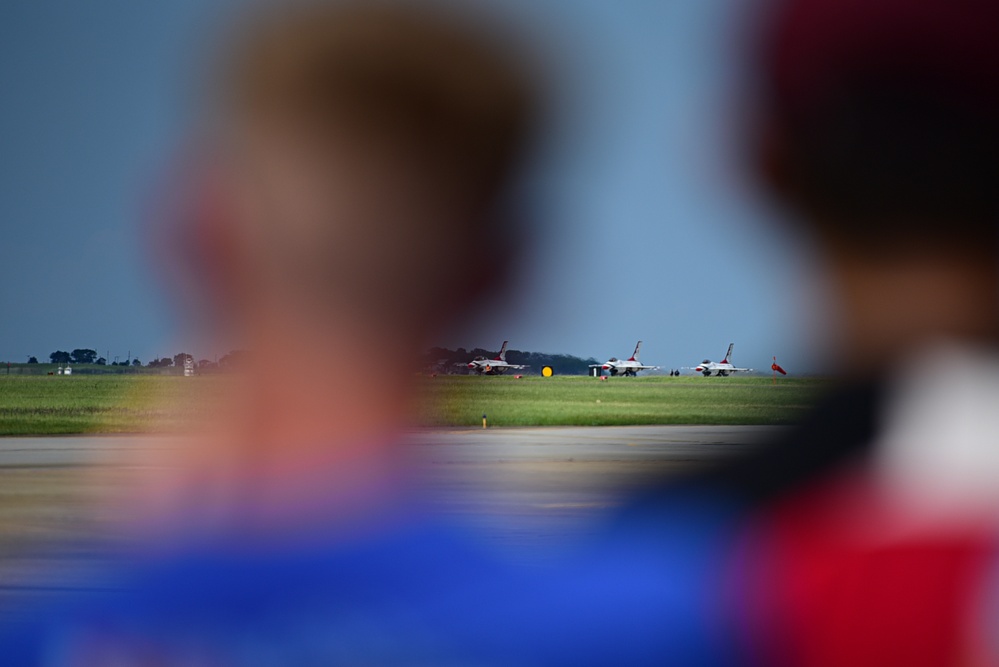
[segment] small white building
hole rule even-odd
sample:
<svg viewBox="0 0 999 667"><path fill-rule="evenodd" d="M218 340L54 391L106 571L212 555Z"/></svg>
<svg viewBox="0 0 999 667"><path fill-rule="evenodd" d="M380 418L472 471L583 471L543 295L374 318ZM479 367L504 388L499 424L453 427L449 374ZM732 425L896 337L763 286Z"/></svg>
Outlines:
<svg viewBox="0 0 999 667"><path fill-rule="evenodd" d="M68 365L64 368L63 373L65 375L71 375L72 373L72 368Z"/></svg>

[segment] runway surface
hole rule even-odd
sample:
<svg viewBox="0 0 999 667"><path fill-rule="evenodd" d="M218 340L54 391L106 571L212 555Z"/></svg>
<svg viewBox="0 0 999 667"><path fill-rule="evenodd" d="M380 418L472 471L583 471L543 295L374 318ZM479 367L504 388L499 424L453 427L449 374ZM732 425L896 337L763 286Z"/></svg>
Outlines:
<svg viewBox="0 0 999 667"><path fill-rule="evenodd" d="M636 426L632 427L574 427L489 430L480 429L418 432L410 435L441 511L465 516L482 528L485 536L504 546L537 550L563 545L586 531L631 495L636 487L667 479L749 448L781 427L707 426Z"/></svg>
<svg viewBox="0 0 999 667"><path fill-rule="evenodd" d="M782 427L740 426L638 426L630 427L595 427L419 430L408 433L404 450L415 458L435 509L465 524L497 549L506 549L523 557L543 559L589 534L642 483L667 483L670 477L742 451L771 436ZM55 593L94 591L110 585L104 573L114 565L111 553L131 539L116 513L116 502L134 493L135 480L150 471L151 459L178 446L180 440L166 436L76 436L64 437L0 438L0 619L11 617L24 602Z"/></svg>

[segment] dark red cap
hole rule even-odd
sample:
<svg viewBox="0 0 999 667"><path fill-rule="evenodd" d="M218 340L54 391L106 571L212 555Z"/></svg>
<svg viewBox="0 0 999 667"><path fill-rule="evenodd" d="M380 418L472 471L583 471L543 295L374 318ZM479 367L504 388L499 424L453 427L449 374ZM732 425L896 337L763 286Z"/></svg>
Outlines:
<svg viewBox="0 0 999 667"><path fill-rule="evenodd" d="M992 0L779 0L775 20L764 52L766 75L770 82L773 103L792 114L821 103L853 78L870 72L905 73L923 80L927 86L942 85L949 89L941 92L968 94L981 102L995 102L999 88L999 3Z"/></svg>

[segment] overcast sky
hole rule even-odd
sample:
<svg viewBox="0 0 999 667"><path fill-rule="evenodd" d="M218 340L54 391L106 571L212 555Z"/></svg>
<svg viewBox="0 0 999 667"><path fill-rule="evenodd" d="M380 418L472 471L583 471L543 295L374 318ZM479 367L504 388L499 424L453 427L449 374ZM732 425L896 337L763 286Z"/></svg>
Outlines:
<svg viewBox="0 0 999 667"><path fill-rule="evenodd" d="M525 276L515 297L494 305L490 314L442 345L496 349L507 338L513 348L603 358L626 355L643 339L643 362L676 367L723 355L728 342L736 342L736 363L766 368L774 354L789 371L817 371L823 347L812 258L800 244L783 235L774 210L757 195L744 171L735 139L750 107L741 94L748 84L736 30L747 18L739 0L683 0L608 2L569 0L484 0L551 41L559 75L552 123L538 161L533 217L543 224L524 250ZM184 136L194 69L219 19L237 1L175 0L168 2L28 0L0 5L0 325L0 360L23 361L31 354L44 361L52 350L87 346L122 359L129 353L144 360L185 350L207 357L227 351L193 349L152 272L142 220L151 184Z"/></svg>

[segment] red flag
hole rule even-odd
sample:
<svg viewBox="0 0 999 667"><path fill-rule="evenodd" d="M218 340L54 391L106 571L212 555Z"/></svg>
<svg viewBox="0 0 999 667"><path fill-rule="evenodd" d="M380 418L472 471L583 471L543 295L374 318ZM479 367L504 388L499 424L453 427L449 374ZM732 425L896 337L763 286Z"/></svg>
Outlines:
<svg viewBox="0 0 999 667"><path fill-rule="evenodd" d="M785 370L781 366L776 363L776 357L773 357L773 362L771 367L774 372L778 372L783 375L787 374Z"/></svg>

